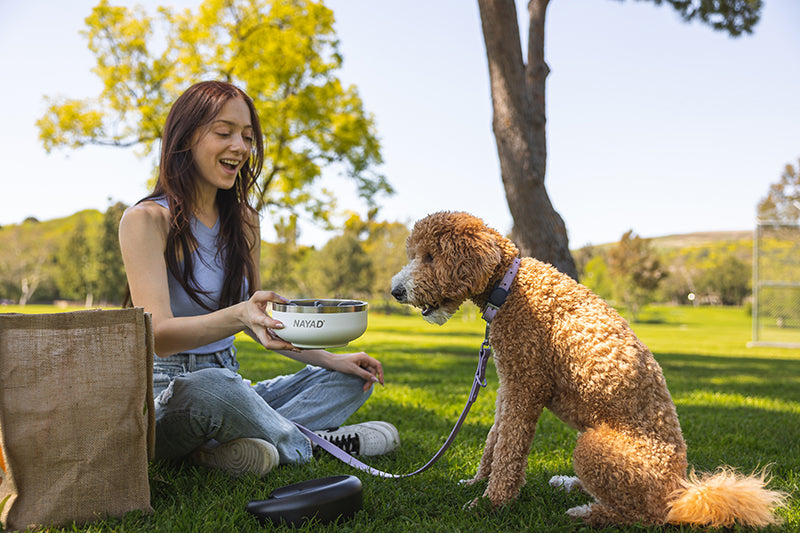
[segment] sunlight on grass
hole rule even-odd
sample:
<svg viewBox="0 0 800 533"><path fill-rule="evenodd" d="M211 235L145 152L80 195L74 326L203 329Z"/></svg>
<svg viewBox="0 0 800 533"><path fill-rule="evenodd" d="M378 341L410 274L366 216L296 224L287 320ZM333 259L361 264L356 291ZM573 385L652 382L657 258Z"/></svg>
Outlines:
<svg viewBox="0 0 800 533"><path fill-rule="evenodd" d="M676 398L676 402L684 406L698 406L711 407L716 406L728 408L737 407L742 407L753 408L771 411L800 414L800 402L790 402L775 398L745 396L740 394L727 394L718 392L700 391L693 391L690 393Z"/></svg>
<svg viewBox="0 0 800 533"><path fill-rule="evenodd" d="M487 387L482 389L455 441L437 464L421 475L400 480L377 478L358 472L321 452L307 465L283 465L262 479L246 476L235 480L221 473L184 465L155 462L150 469L153 516L136 515L50 531L79 532L265 531L243 509L248 500L266 498L275 488L309 479L346 474L357 475L364 485L364 509L350 521L326 525L313 522L295 530L278 527L269 531L373 532L546 531L585 531L564 514L568 508L589 502L587 496L554 491L547 483L553 474L573 475L571 455L577 433L546 410L541 415L527 465L527 480L517 501L497 511L464 512L463 505L484 493L486 482L465 488L457 480L473 477L479 463L487 434L492 423L498 383L492 361L487 368ZM764 531L800 531L800 349L747 348L751 330L750 318L742 309L673 307L649 307L632 327L652 351L661 366L678 411L692 467L708 472L725 463L746 473L772 464L772 486L791 493L790 507L781 511L785 525ZM340 353L363 350L383 362L387 386L375 388L371 397L349 422L384 419L397 425L401 435L401 448L385 456L365 458L368 464L392 473L408 473L422 466L442 445L464 407L471 387L485 325L472 308L467 308L442 327L428 324L417 313L389 315L371 311L367 333L348 346L333 351ZM236 337L242 376L256 381L296 371L304 365L268 351L245 336ZM624 526L612 531L703 532L686 527L654 527Z"/></svg>

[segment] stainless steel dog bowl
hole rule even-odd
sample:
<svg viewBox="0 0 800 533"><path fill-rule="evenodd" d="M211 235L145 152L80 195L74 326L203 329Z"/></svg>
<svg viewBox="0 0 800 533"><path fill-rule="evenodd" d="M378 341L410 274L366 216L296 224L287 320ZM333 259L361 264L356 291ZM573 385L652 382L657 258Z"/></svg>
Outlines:
<svg viewBox="0 0 800 533"><path fill-rule="evenodd" d="M279 337L300 348L328 348L344 346L364 333L367 327L367 303L362 301L333 299L297 299L286 304L272 303L272 317L282 322L285 327L274 331Z"/></svg>

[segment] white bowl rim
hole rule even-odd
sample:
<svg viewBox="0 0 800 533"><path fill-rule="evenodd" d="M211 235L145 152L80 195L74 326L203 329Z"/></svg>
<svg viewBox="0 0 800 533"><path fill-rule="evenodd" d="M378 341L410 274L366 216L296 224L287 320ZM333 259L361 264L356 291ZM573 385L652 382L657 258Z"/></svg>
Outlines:
<svg viewBox="0 0 800 533"><path fill-rule="evenodd" d="M273 311L290 313L312 313L314 314L327 313L337 314L367 311L368 303L363 301L351 299L318 299L310 298L308 299L297 299L291 300L286 304L276 303L272 302L272 307Z"/></svg>

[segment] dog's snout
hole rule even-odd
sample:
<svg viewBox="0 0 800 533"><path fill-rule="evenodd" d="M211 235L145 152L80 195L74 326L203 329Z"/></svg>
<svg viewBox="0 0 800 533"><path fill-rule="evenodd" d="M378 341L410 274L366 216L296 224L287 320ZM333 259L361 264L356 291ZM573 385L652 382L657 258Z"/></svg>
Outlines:
<svg viewBox="0 0 800 533"><path fill-rule="evenodd" d="M405 288L401 285L400 285L393 288L391 292L392 296L399 302L404 302L407 296Z"/></svg>

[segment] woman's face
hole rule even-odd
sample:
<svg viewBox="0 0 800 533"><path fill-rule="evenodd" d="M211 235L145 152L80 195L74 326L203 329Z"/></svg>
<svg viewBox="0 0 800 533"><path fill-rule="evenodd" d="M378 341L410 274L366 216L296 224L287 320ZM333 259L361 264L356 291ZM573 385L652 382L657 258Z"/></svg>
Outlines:
<svg viewBox="0 0 800 533"><path fill-rule="evenodd" d="M197 187L209 187L215 189L229 189L234 185L239 171L250 155L253 141L253 131L248 105L240 98L232 98L225 103L218 114L209 125L200 128L195 134L195 141L191 150L194 162L199 173Z"/></svg>

